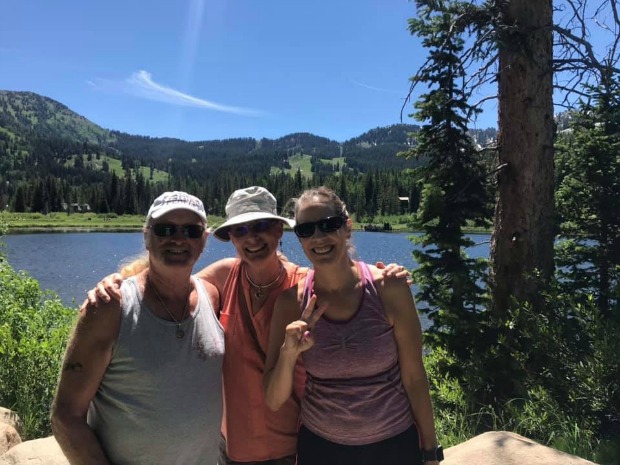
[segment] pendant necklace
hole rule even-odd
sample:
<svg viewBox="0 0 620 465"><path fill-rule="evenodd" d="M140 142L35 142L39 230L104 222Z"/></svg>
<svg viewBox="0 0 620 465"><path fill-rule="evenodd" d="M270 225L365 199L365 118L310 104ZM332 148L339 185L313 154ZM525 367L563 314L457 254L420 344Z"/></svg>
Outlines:
<svg viewBox="0 0 620 465"><path fill-rule="evenodd" d="M280 271L277 277L271 282L265 285L260 285L252 281L252 280L249 276L247 269L247 265L244 269L245 276L250 285L256 289L254 292L255 297L259 299L263 297L266 294L263 291L271 287L277 283L281 278L285 270L284 266L281 265Z"/></svg>
<svg viewBox="0 0 620 465"><path fill-rule="evenodd" d="M151 280L147 278L148 283L165 310L176 324L177 328L175 333L176 339L181 339L185 336L185 331L181 328L181 324L185 318L187 313L189 301L189 292L188 294L185 303L183 314L181 320L177 320L171 311L170 311L154 285ZM189 290L190 285L188 285Z"/></svg>

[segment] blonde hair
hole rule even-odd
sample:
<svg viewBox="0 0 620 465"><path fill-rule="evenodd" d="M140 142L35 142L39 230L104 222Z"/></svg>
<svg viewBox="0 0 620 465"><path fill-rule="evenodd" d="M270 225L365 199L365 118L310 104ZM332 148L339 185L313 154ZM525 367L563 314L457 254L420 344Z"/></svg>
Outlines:
<svg viewBox="0 0 620 465"><path fill-rule="evenodd" d="M121 262L119 266L119 273L122 275L123 279L133 276L139 273L145 269L149 267L149 255L148 251L145 251L139 255L125 258Z"/></svg>

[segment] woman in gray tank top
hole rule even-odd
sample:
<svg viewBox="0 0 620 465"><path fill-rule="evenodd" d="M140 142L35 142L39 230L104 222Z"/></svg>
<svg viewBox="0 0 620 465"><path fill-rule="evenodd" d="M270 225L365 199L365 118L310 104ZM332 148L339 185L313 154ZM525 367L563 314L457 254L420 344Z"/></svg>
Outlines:
<svg viewBox="0 0 620 465"><path fill-rule="evenodd" d="M144 231L145 244L148 251L149 268L124 283L121 289L122 300L82 307L66 353L57 393L52 409L52 430L70 464L98 465L111 464L145 465L164 464L200 465L214 462L219 438L218 420L221 414L221 367L224 350L224 332L214 311L219 305L219 295L213 286L191 278L192 269L204 248L207 238L205 209L200 199L183 192L166 192L156 199L149 210Z"/></svg>
<svg viewBox="0 0 620 465"><path fill-rule="evenodd" d="M298 465L321 464L417 464L435 465L443 458L441 447L437 445L429 387L422 359L422 333L411 291L402 280L384 279L378 268L350 259L351 224L344 203L328 187L306 190L296 202L295 230L304 251L314 268L298 285L282 294L276 301L264 378L266 402L275 411L291 396L294 365L301 354L308 376L302 404L298 442Z"/></svg>

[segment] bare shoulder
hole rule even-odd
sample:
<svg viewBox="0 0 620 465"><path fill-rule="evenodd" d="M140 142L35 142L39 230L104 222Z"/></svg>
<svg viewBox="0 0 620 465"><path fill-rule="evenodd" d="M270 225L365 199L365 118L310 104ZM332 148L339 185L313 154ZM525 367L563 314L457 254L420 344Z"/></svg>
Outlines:
<svg viewBox="0 0 620 465"><path fill-rule="evenodd" d="M215 285L218 289L222 288L230 272L237 261L237 258L224 258L213 263L204 268L195 275L204 281L207 281Z"/></svg>
<svg viewBox="0 0 620 465"><path fill-rule="evenodd" d="M211 302L213 309L216 310L220 308L220 293L217 287L213 284L207 280L203 279L200 280L204 287Z"/></svg>
<svg viewBox="0 0 620 465"><path fill-rule="evenodd" d="M201 279L201 281L204 287L209 294L214 293L218 294L218 291L215 285L208 281L203 279Z"/></svg>
<svg viewBox="0 0 620 465"><path fill-rule="evenodd" d="M117 339L120 328L121 316L121 302L114 300L107 303L100 303L96 306L87 303L87 300L80 309L74 333L74 339L81 339L90 341L92 343L107 345L112 343Z"/></svg>
<svg viewBox="0 0 620 465"><path fill-rule="evenodd" d="M228 257L216 261L205 267L201 272L226 271L230 271L237 261L238 263L238 259L234 257Z"/></svg>

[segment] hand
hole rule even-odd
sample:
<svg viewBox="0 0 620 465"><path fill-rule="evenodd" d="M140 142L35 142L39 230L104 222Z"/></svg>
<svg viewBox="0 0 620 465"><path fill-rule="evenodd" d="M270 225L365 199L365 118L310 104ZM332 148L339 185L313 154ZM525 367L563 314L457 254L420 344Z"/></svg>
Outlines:
<svg viewBox="0 0 620 465"><path fill-rule="evenodd" d="M97 306L98 303L109 303L112 299L120 301L121 297L120 287L123 281L123 276L119 273L114 273L103 278L96 286L96 287L87 292L87 300L90 305Z"/></svg>
<svg viewBox="0 0 620 465"><path fill-rule="evenodd" d="M328 307L326 303L316 306L317 297L314 294L309 300L307 305L302 314L300 319L289 324L286 328L285 339L281 350L294 353L295 358L301 353L309 349L315 344L310 331Z"/></svg>
<svg viewBox="0 0 620 465"><path fill-rule="evenodd" d="M411 285L413 282L411 278L411 273L403 266L395 263L391 263L386 266L384 263L379 261L374 265L378 268L383 270L383 276L387 278L406 279L407 284Z"/></svg>

